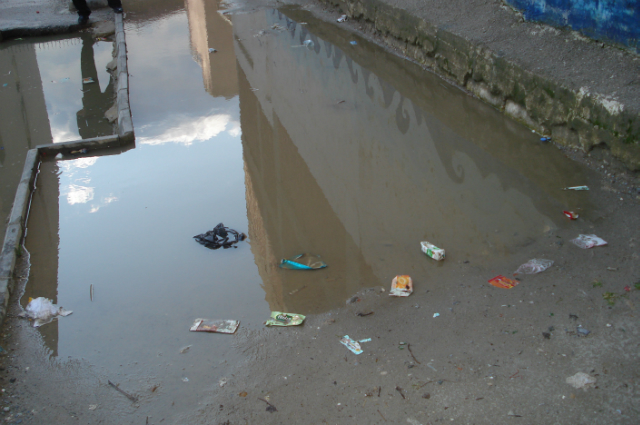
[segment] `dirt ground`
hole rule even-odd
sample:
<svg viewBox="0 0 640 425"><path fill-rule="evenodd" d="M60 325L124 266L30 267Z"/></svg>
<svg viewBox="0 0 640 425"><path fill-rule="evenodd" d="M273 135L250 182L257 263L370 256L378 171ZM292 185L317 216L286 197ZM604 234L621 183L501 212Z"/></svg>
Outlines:
<svg viewBox="0 0 640 425"><path fill-rule="evenodd" d="M538 275L519 275L520 284L512 289L495 288L486 282L498 274L509 276L520 265L503 260L482 264L447 258L441 266L449 270L447 281L431 282L428 275L414 275L415 291L409 298L389 297L387 286L365 290L342 309L308 317L302 327L243 332L237 338L237 363L225 381L212 383L210 392L202 395L198 410L170 418L153 416L143 405L151 403L153 387L133 405L109 387L107 379L95 366L79 361L68 362L48 360L36 333L23 321L11 316L4 323L1 346L10 353L0 358L1 413L6 423L43 424L101 423L106 424L283 424L399 423L524 424L559 423L637 424L640 413L640 328L637 311L640 298L640 179L613 160L606 149L597 149L588 154L566 148L565 155L595 170L590 192L584 193L598 209L593 220L578 219L570 230L557 230L519 248L519 256L554 260L554 266ZM609 245L582 250L569 241L579 233L599 235ZM357 340L372 338L362 344L363 354L355 355L338 342L345 334ZM575 388L565 380L581 372L595 379L587 388ZM637 72L618 96L637 99ZM311 5L307 6L321 18L334 19L338 12ZM42 383L38 378L39 370L55 368L56 378ZM588 80L590 71L578 66L575 72ZM90 412L100 403L99 421ZM524 46L523 54L540 49L536 46ZM487 37L502 38L499 32L490 30ZM11 313L17 314L17 302L14 298Z"/></svg>

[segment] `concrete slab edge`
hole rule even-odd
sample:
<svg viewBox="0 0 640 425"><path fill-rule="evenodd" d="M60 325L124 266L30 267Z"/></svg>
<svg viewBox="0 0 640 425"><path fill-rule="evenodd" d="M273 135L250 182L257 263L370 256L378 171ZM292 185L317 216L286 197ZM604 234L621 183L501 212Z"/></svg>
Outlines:
<svg viewBox="0 0 640 425"><path fill-rule="evenodd" d="M512 118L531 128L541 135L549 136L558 144L587 151L598 145L604 144L610 148L612 154L620 160L631 170L640 170L640 111L634 111L622 104L591 93L584 89L573 90L556 81L541 76L475 42L456 35L413 15L407 11L376 0L319 0L320 2L341 9L351 20L356 20L366 28L382 35L383 41L404 55L444 78L455 83Z"/></svg>
<svg viewBox="0 0 640 425"><path fill-rule="evenodd" d="M21 244L26 223L26 218L34 182L37 173L39 158L38 149L31 149L27 154L20 182L17 189L2 247L0 254L0 325L3 321L5 316L10 294L13 289L13 275L16 263L21 253Z"/></svg>
<svg viewBox="0 0 640 425"><path fill-rule="evenodd" d="M128 80L127 57L126 41L122 14L115 14L116 40L116 51L117 71L118 81L117 98L116 102L118 110L118 135L121 145L135 141L134 129L131 115L131 111L129 99L129 87ZM124 78L127 81L120 81Z"/></svg>

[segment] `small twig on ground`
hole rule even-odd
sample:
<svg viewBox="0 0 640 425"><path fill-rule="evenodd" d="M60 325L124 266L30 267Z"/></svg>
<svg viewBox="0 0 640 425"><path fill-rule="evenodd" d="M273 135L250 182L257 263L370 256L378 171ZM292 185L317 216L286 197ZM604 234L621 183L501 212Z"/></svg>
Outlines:
<svg viewBox="0 0 640 425"><path fill-rule="evenodd" d="M406 399L402 391L404 390L400 387L398 386L397 385L395 389L399 392L403 399Z"/></svg>
<svg viewBox="0 0 640 425"><path fill-rule="evenodd" d="M387 420L386 419L382 414L379 409L377 410L380 415L385 421L386 422Z"/></svg>
<svg viewBox="0 0 640 425"><path fill-rule="evenodd" d="M120 388L109 380L108 379L108 384L124 395L134 403L138 401L138 398L129 394Z"/></svg>
<svg viewBox="0 0 640 425"><path fill-rule="evenodd" d="M260 400L264 402L268 405L266 410L270 412L274 412L278 410L277 409L275 406L265 399L258 397L258 400Z"/></svg>
<svg viewBox="0 0 640 425"><path fill-rule="evenodd" d="M413 353L411 349L411 347L409 343L407 346L408 350L410 353L412 357L416 363L421 364L416 358Z"/></svg>
<svg viewBox="0 0 640 425"><path fill-rule="evenodd" d="M357 316L362 317L368 316L374 314L374 313L375 312L371 311L367 313L364 313L360 312L356 313Z"/></svg>
<svg viewBox="0 0 640 425"><path fill-rule="evenodd" d="M420 389L428 384L432 382L436 382L432 380L431 380L429 381L428 381L417 388L418 389Z"/></svg>
<svg viewBox="0 0 640 425"><path fill-rule="evenodd" d="M519 370L516 370L518 371L511 376L510 377L509 379L513 379L515 376L519 374Z"/></svg>
<svg viewBox="0 0 640 425"><path fill-rule="evenodd" d="M378 391L378 397L380 397L381 391L381 386L379 386Z"/></svg>

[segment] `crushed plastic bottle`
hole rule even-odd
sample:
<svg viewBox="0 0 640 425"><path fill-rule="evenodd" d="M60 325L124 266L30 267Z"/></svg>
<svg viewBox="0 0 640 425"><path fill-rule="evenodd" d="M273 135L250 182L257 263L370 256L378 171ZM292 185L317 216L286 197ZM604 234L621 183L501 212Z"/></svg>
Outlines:
<svg viewBox="0 0 640 425"><path fill-rule="evenodd" d="M607 242L593 234L591 235L585 235L581 234L576 238L571 240L575 245L583 249L587 249L598 246L602 246L607 245Z"/></svg>
<svg viewBox="0 0 640 425"><path fill-rule="evenodd" d="M541 259L533 259L523 264L513 273L516 274L536 274L541 272L545 270L551 266L555 262L553 260Z"/></svg>

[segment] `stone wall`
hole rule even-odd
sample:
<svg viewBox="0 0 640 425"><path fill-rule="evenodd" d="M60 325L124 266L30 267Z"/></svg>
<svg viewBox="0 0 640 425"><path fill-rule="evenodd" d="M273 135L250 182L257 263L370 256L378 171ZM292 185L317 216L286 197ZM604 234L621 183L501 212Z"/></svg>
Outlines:
<svg viewBox="0 0 640 425"><path fill-rule="evenodd" d="M458 84L513 118L523 123L541 134L552 137L555 142L565 146L575 146L587 151L602 143L609 147L613 155L622 161L632 170L640 170L640 113L630 110L620 103L589 92L583 88L577 91L569 89L559 83L535 74L491 50L436 26L401 9L376 0L320 0L341 10L349 16L383 37L387 43L432 71Z"/></svg>

